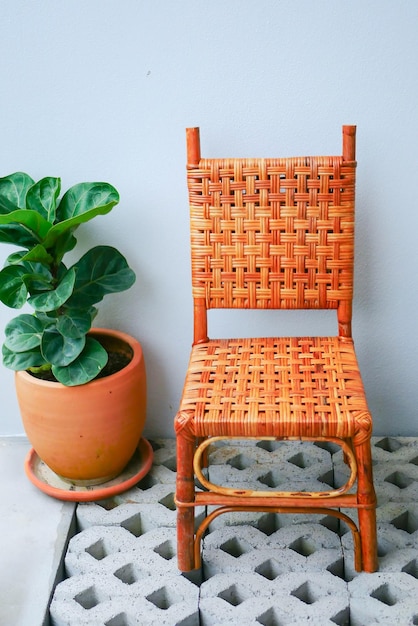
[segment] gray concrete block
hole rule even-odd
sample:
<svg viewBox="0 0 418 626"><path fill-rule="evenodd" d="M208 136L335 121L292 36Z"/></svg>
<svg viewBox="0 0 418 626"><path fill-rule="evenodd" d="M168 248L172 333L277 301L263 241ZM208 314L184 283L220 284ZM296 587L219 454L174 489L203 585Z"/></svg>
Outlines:
<svg viewBox="0 0 418 626"><path fill-rule="evenodd" d="M120 498L120 505L107 509L97 503L88 503L77 506L77 519L80 530L86 529L92 526L120 526L126 529L136 536L139 536L158 527L176 527L177 514L174 502L174 493L172 485L163 484L155 485L152 489L145 491L137 490L130 490L124 498ZM196 528L204 517L205 507L196 507Z"/></svg>
<svg viewBox="0 0 418 626"><path fill-rule="evenodd" d="M372 574L361 574L348 583L350 595L350 624L356 626L372 624L384 624L388 626L397 625L401 626L418 623L418 605L416 600L418 593L418 580L405 573L397 573L384 572Z"/></svg>
<svg viewBox="0 0 418 626"><path fill-rule="evenodd" d="M379 502L377 513L380 573L376 574L357 574L354 570L352 539L345 524L326 514L300 515L252 512L224 514L215 519L202 543L204 581L200 598L198 588L177 570L174 494L175 484L175 441L154 440L154 464L150 473L134 488L107 501L78 505L79 532L70 543L65 562L69 578L57 587L51 610L54 615L52 626L198 626L230 625L301 626L368 626L374 623L405 626L418 624L417 602L418 564L417 540L418 528L418 478L416 458L418 438L375 438L373 446L375 481ZM212 455L213 469L223 484L255 489L302 489L323 490L343 483L348 473L337 446L325 444L322 448L306 442L243 442L223 442ZM357 521L356 509L342 511Z"/></svg>
<svg viewBox="0 0 418 626"><path fill-rule="evenodd" d="M393 464L406 463L413 463L418 464L418 437L399 437L385 436L383 437L372 437L372 456L375 462L388 462Z"/></svg>
<svg viewBox="0 0 418 626"><path fill-rule="evenodd" d="M261 483L259 489L273 489L294 490L293 484L312 480L312 476L327 476L332 470L332 464L331 455L326 451L308 442L268 441L262 441L253 446L235 446L231 444L219 447L210 454L209 476L211 481L217 484L236 483L242 484L248 482L257 481ZM324 486L319 486L317 490L323 490ZM259 447L264 445L268 448Z"/></svg>
<svg viewBox="0 0 418 626"><path fill-rule="evenodd" d="M331 574L289 573L261 586L254 574L242 574L238 580L234 580L227 574L217 575L202 584L200 603L201 618L203 626L212 626L216 624L239 623L250 623L253 618L255 623L268 624L299 624L310 619L313 624L324 624L330 619L347 610L349 603L347 586L345 582Z"/></svg>
<svg viewBox="0 0 418 626"><path fill-rule="evenodd" d="M96 626L106 626L118 623L117 616L121 624L132 624L140 626L172 626L179 624L198 626L198 600L199 590L194 584L180 576L168 577L170 576L150 577L131 583L125 583L117 578L101 574L97 577L89 575L72 577L58 586L52 602L50 612L52 626Z"/></svg>
<svg viewBox="0 0 418 626"><path fill-rule="evenodd" d="M293 526L287 526L279 529L274 533L269 536L269 545L280 547L296 546L300 544L300 551L308 553L319 549L340 548L340 537L334 532L323 526L311 523L302 524L304 523Z"/></svg>
<svg viewBox="0 0 418 626"><path fill-rule="evenodd" d="M175 485L176 477L176 473L175 469L172 469L173 465L172 458L167 460L169 466L161 465L153 465L150 471L144 479L138 483L142 489L153 486L155 484L166 484Z"/></svg>
<svg viewBox="0 0 418 626"><path fill-rule="evenodd" d="M382 502L384 495L384 500L389 499L393 502L416 502L418 499L418 466L411 463L396 464L388 463L382 463L375 466L373 470L375 487L379 503Z"/></svg>
<svg viewBox="0 0 418 626"><path fill-rule="evenodd" d="M295 524L310 523L315 523L325 527L337 533L339 532L339 522L337 518L328 514L320 513L301 514L287 513L269 513L252 511L250 512L241 512L225 513L214 519L210 526L211 532L221 527L233 525L232 526L250 525L257 528L266 534L269 535L281 528L287 526L294 526ZM213 511L215 507L208 507L208 514Z"/></svg>
<svg viewBox="0 0 418 626"><path fill-rule="evenodd" d="M173 543L171 538L168 543L162 541L158 536L156 541L151 542L148 536L146 545L134 541L129 543L125 541L126 535L114 531L119 529L114 529L107 527L93 527L75 536L71 541L65 559L65 568L68 576L87 573L98 574L112 574L120 578L131 576L132 579L139 579L149 575L178 575L176 559L172 558ZM113 541L109 542L109 534Z"/></svg>
<svg viewBox="0 0 418 626"><path fill-rule="evenodd" d="M77 519L80 529L83 530L92 526L120 526L125 528L136 536L143 534L159 526L175 527L176 523L176 510L156 502L152 504L143 505L134 503L127 504L123 504L107 511L96 505L85 507L78 507L77 512Z"/></svg>
<svg viewBox="0 0 418 626"><path fill-rule="evenodd" d="M418 553L416 548L400 548L391 546L385 551L379 549L379 573L390 572L399 575L404 573L408 574L414 578L418 579ZM363 575L354 570L354 557L353 550L344 550L344 577L346 581L350 581L357 577Z"/></svg>
<svg viewBox="0 0 418 626"><path fill-rule="evenodd" d="M239 551L241 543L237 542L236 546L227 543L222 549L203 549L203 574L205 579L221 573L229 573L236 576L244 572L256 573L268 580L272 580L278 576L293 571L316 571L321 572L328 571L340 577L344 577L344 566L343 555L341 547L332 549L321 549L305 555L289 548L279 548L269 547L252 549L248 552L238 553L235 557L227 550L233 551L235 546Z"/></svg>
<svg viewBox="0 0 418 626"><path fill-rule="evenodd" d="M258 572L262 576L264 571L267 578L275 573L290 571L331 571L342 577L344 571L342 550L339 538L335 533L326 528L313 524L300 524L293 526L288 526L278 530L270 535L259 532L255 529L247 526L234 527L230 526L210 533L205 539L203 545L203 571L206 578L222 572Z"/></svg>
<svg viewBox="0 0 418 626"><path fill-rule="evenodd" d="M153 465L155 466L162 465L174 472L176 471L176 440L174 439L155 438L150 440L151 445L153 449Z"/></svg>
<svg viewBox="0 0 418 626"><path fill-rule="evenodd" d="M381 557L395 550L410 548L418 548L418 505L405 502L387 502L377 508L377 531L378 553ZM353 541L351 533L348 530L341 538L343 549L352 551L353 547Z"/></svg>

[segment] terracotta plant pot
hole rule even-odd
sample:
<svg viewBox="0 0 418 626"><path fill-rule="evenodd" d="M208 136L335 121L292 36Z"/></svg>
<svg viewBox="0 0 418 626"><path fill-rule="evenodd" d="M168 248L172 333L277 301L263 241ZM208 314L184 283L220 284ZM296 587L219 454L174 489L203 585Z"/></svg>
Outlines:
<svg viewBox="0 0 418 626"><path fill-rule="evenodd" d="M15 378L18 401L26 434L39 457L58 475L75 484L101 484L118 475L127 465L137 448L145 422L146 412L146 381L145 366L141 346L137 340L122 332L104 329L92 329L91 334L108 350L122 352L132 357L128 365L116 373L79 386L67 387L60 383L41 380L24 371L17 372Z"/></svg>

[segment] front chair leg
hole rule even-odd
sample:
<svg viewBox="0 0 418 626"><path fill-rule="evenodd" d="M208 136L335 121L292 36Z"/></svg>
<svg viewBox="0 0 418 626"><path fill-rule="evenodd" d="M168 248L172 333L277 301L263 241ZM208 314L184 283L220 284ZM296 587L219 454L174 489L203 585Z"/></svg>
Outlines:
<svg viewBox="0 0 418 626"><path fill-rule="evenodd" d="M373 482L372 462L370 441L371 433L371 417L367 414L362 417L361 424L361 429L357 432L354 442L358 473L358 503L366 508L358 508L359 528L360 532L362 552L362 569L367 572L375 572L378 568L376 524L376 497Z"/></svg>
<svg viewBox="0 0 418 626"><path fill-rule="evenodd" d="M196 446L196 441L191 431L190 426L191 418L189 414L179 413L176 417L175 424L177 448L177 466L176 489L177 521L177 557L179 570L185 572L195 569L194 554L194 536L195 516L193 504L195 500L195 494L193 464L193 458Z"/></svg>

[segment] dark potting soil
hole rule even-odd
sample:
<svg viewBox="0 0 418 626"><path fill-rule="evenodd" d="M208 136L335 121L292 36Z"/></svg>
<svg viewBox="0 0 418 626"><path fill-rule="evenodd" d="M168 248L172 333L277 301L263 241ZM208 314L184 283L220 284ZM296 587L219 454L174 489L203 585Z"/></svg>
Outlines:
<svg viewBox="0 0 418 626"><path fill-rule="evenodd" d="M105 367L101 371L96 378L97 379L106 377L118 372L128 365L131 360L130 356L124 353L108 351L108 361ZM58 382L50 369L49 371L37 372L39 373L28 372L33 376L40 379L52 382Z"/></svg>

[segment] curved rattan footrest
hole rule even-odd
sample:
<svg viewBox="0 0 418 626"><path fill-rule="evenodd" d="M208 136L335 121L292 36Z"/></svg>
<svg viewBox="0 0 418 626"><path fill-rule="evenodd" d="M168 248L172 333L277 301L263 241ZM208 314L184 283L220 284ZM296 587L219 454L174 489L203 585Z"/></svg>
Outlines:
<svg viewBox="0 0 418 626"><path fill-rule="evenodd" d="M193 462L195 475L200 482L204 489L212 493L246 499L265 497L266 498L273 498L305 497L308 499L319 499L334 498L342 495L348 492L356 481L357 475L357 465L355 457L351 447L346 441L335 437L316 437L312 438L308 437L295 438L287 437L280 438L270 437L247 437L246 440L265 441L291 440L300 441L321 441L334 443L342 448L346 462L350 470L350 476L346 483L341 487L332 490L313 492L298 492L263 490L247 490L221 486L211 482L204 475L202 471L202 466L207 465L205 460L208 447L213 444L219 441L229 441L239 439L235 437L218 436L205 439L197 447Z"/></svg>

